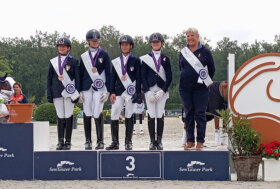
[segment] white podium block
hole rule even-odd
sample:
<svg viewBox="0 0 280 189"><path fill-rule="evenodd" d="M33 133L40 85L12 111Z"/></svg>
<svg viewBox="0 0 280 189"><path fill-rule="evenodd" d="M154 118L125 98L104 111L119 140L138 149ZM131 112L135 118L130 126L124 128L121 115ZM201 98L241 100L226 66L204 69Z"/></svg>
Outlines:
<svg viewBox="0 0 280 189"><path fill-rule="evenodd" d="M34 151L49 151L49 122L47 121L43 121L41 122L33 122L34 134Z"/></svg>
<svg viewBox="0 0 280 189"><path fill-rule="evenodd" d="M280 160L271 159L267 159L263 158L263 175L264 181L280 181Z"/></svg>

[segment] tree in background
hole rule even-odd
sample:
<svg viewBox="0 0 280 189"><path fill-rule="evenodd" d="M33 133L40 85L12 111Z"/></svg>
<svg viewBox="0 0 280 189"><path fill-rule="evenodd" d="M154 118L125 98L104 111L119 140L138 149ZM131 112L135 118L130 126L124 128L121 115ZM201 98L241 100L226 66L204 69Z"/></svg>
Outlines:
<svg viewBox="0 0 280 189"><path fill-rule="evenodd" d="M70 38L65 32L61 34L56 31L53 33L49 33L40 31L36 31L35 35L28 39L18 38L4 38L0 39L0 75L7 73L15 79L23 84L23 91L34 103L39 104L46 102L46 81L48 65L51 58L57 56L56 44L56 40L60 37L64 36ZM274 43L268 43L264 41L256 41L252 44L245 43L239 44L235 39L233 41L226 37L217 42L217 46L213 48L209 44L209 39L203 38L204 45L212 51L216 67L216 72L213 80L223 80L227 79L227 73L228 53L234 53L236 56L236 69L240 67L247 60L259 54L270 52L280 52L280 35L275 35ZM165 41L163 53L169 56L171 62L171 66L173 74L173 80L169 89L170 97L166 105L166 109L181 109L181 103L178 88L180 73L178 63L179 52L186 44L185 30L172 38L168 35L164 35ZM121 55L118 41L122 33L112 26L104 26L99 30L102 37L101 42L101 46L109 55L112 60ZM132 52L137 57L141 56L150 52L151 50L148 40L148 36L134 36L135 47ZM72 48L70 53L76 58L80 60L80 56L88 47L86 40L79 41L72 36Z"/></svg>

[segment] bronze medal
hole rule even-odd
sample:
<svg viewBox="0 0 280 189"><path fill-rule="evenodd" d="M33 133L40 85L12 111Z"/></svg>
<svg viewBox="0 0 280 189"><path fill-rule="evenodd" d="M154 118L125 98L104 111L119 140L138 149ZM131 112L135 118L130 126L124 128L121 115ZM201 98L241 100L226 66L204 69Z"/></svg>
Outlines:
<svg viewBox="0 0 280 189"><path fill-rule="evenodd" d="M92 70L93 73L96 73L97 72L97 68L95 67L93 67Z"/></svg>
<svg viewBox="0 0 280 189"><path fill-rule="evenodd" d="M124 74L121 78L122 81L125 81L126 80L126 76Z"/></svg>
<svg viewBox="0 0 280 189"><path fill-rule="evenodd" d="M58 76L58 80L63 81L64 79L63 75L59 75L61 76Z"/></svg>

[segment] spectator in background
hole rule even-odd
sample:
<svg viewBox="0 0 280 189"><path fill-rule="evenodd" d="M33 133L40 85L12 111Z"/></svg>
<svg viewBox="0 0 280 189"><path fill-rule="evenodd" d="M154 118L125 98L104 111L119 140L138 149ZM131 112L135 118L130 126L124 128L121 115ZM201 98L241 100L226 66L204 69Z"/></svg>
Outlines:
<svg viewBox="0 0 280 189"><path fill-rule="evenodd" d="M28 99L27 98L22 92L22 87L21 83L17 82L16 81L13 85L13 88L14 92L12 96L11 95L11 99L12 103L16 103L15 104L19 103L21 104L28 103Z"/></svg>
<svg viewBox="0 0 280 189"><path fill-rule="evenodd" d="M144 134L142 121L144 116L144 112L145 106L144 101L141 99L140 103L136 103L136 105L134 111L135 112L133 116L134 118L134 125L133 134L137 134L135 124L136 126L137 114L139 117L139 127L140 135L143 135Z"/></svg>

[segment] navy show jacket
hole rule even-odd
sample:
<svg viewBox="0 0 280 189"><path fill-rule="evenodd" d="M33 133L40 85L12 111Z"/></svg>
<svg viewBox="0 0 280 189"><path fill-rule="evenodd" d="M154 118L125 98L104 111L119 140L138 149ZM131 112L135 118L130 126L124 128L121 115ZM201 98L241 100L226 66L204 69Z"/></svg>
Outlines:
<svg viewBox="0 0 280 189"><path fill-rule="evenodd" d="M166 74L166 81L165 81L151 68L144 62L142 60L141 69L142 88L144 92L144 93L150 90L149 89L149 88L154 86L156 83L158 87L159 87L165 92L167 92L172 80L172 74L170 61L168 57L163 54L161 54L161 65L164 69ZM149 54L152 58L152 54L150 53Z"/></svg>
<svg viewBox="0 0 280 189"><path fill-rule="evenodd" d="M49 63L48 73L47 78L47 97L49 101L52 101L53 97L54 98L62 97L61 93L65 88L62 83L62 82L58 80L58 76L55 70L52 65L52 63ZM71 80L75 79L75 87L78 92L80 92L80 76L79 65L79 61L70 55L69 56L67 62L64 68L65 68L64 71L66 70ZM68 68L68 70L65 69Z"/></svg>
<svg viewBox="0 0 280 189"><path fill-rule="evenodd" d="M141 73L140 68L141 70L140 63L140 59L135 57L131 54L127 61L126 65L127 69L127 73L129 76L132 82L136 81L136 93L139 94L141 93ZM113 65L112 64L112 69L110 79L110 93L112 94L116 94L116 96L120 96L125 90L125 89L115 69Z"/></svg>
<svg viewBox="0 0 280 189"><path fill-rule="evenodd" d="M106 80L105 85L108 91L109 91L110 85L110 73L111 63L110 59L106 51L101 50L101 51L97 59L95 67L97 68L99 74L101 74L105 69L105 76ZM87 71L83 61L81 57L80 62L80 68L81 86L81 91L85 91L89 90L93 82L90 77Z"/></svg>
<svg viewBox="0 0 280 189"><path fill-rule="evenodd" d="M191 91L194 88L206 88L206 86L203 82L203 84L197 83L199 76L197 72L194 69L183 56L180 51L179 59L180 79L179 86L179 90ZM208 73L211 78L213 78L215 71L215 67L213 57L211 53L205 46L201 45L200 45L198 49L192 53L200 60L200 62L204 65L202 66L207 66L208 70Z"/></svg>

